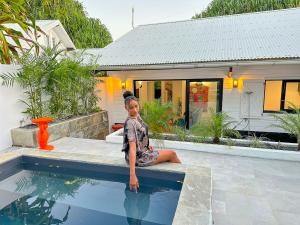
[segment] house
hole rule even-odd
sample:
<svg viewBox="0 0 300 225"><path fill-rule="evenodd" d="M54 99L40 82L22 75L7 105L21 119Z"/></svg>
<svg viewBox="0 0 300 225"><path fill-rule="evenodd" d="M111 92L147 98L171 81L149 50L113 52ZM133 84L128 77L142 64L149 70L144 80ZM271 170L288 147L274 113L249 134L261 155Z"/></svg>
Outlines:
<svg viewBox="0 0 300 225"><path fill-rule="evenodd" d="M99 69L107 71L108 77L104 79L105 83L101 84L102 94L102 107L109 112L110 124L124 122L127 115L123 104L122 91L126 89L132 90L139 99L142 108L144 102L160 98L162 102L172 101L177 115L175 119L185 119L187 128L192 126L208 116L210 110L217 112L223 111L229 114L237 123L235 128L241 131L272 132L283 132L279 128L271 127L276 121L272 118L273 114L283 110L290 111L290 103L300 106L300 8L259 12L182 21L143 25L137 27L103 49L92 49L87 51L100 56L98 60Z"/></svg>
<svg viewBox="0 0 300 225"><path fill-rule="evenodd" d="M37 41L40 45L45 46L54 47L52 46L58 45L58 49L61 50L67 50L67 51L76 49L75 45L74 44L61 23L59 20L36 20L36 25L44 32L38 32L37 37ZM29 34L31 36L29 36L23 32L19 26L20 25L14 24L6 24L6 26L15 30L20 31L22 32L25 37L31 39L31 40L35 40L34 34L33 32ZM20 42L23 48L29 48L28 44L24 41L21 40ZM13 39L7 40L11 43L13 43Z"/></svg>

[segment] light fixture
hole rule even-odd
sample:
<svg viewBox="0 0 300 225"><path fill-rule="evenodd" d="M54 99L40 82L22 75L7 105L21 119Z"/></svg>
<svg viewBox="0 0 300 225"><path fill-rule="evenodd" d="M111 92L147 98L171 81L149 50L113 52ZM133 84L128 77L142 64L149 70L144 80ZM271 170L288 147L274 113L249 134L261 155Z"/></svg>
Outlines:
<svg viewBox="0 0 300 225"><path fill-rule="evenodd" d="M138 81L138 82L139 87L137 88L142 88L142 81Z"/></svg>
<svg viewBox="0 0 300 225"><path fill-rule="evenodd" d="M122 81L121 84L122 89L126 89L126 81Z"/></svg>
<svg viewBox="0 0 300 225"><path fill-rule="evenodd" d="M238 80L237 79L233 79L233 88L237 88L238 86Z"/></svg>
<svg viewBox="0 0 300 225"><path fill-rule="evenodd" d="M232 73L233 69L234 68L230 67L228 72L227 75L228 78L232 78Z"/></svg>

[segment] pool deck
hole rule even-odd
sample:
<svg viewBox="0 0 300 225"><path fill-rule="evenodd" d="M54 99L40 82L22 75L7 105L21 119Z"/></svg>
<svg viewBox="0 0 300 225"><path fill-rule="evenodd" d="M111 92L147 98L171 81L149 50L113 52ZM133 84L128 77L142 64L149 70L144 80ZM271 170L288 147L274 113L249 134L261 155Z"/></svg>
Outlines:
<svg viewBox="0 0 300 225"><path fill-rule="evenodd" d="M214 225L298 225L300 220L300 163L296 162L275 160L268 160L255 158L224 155L182 150L176 150L183 163L183 166L198 166L211 169L212 179L212 213ZM110 144L100 140L68 138L63 138L52 143L57 148L52 152L57 154L67 155L72 154L74 158L78 157L95 158L100 157L115 162L122 163L124 157L120 150L121 144ZM185 204L189 204L190 209L194 209L193 216L194 221L186 222L181 224L201 224L201 215L196 212L200 206L192 205L192 201ZM166 164L151 167L154 169L167 168L175 168L180 165L174 165ZM183 221L184 217L184 211L177 209L181 214L182 218L177 221ZM7 150L8 154L12 154L16 150ZM195 180L196 183L200 182Z"/></svg>

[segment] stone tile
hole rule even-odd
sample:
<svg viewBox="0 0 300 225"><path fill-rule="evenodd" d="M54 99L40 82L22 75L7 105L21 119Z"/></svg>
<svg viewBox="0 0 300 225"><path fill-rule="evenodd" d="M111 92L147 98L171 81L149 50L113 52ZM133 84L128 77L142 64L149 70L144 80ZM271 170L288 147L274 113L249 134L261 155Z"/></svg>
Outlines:
<svg viewBox="0 0 300 225"><path fill-rule="evenodd" d="M274 216L275 216L278 222L278 225L299 225L300 221L300 214L295 214L286 212L278 211L275 210L274 212Z"/></svg>
<svg viewBox="0 0 300 225"><path fill-rule="evenodd" d="M167 163L158 165L150 169L159 169L172 171L181 168L184 170L185 166L191 165L210 168L213 180L213 192L212 201L214 209L213 216L215 225L267 225L298 224L300 212L299 182L300 174L300 163L275 160L267 160L255 158L231 156L191 151L179 150L175 150L183 163L182 165ZM126 165L124 161L124 155L121 151L121 144L111 144L98 140L71 138L63 138L52 143L56 148L54 152L61 154L67 155L75 153L74 158L82 157L82 160L92 158L96 162L102 160L109 162L113 162L119 165ZM181 224L200 224L201 218L201 207L194 209L190 203L191 214L196 215L191 218L187 218L186 212L182 212ZM192 218L199 218L193 222Z"/></svg>

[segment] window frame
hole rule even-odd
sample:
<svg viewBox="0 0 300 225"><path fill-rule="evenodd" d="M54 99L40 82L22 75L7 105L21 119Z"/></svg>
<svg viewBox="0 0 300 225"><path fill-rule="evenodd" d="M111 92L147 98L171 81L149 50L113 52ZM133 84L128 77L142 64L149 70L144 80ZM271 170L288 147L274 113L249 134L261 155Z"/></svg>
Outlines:
<svg viewBox="0 0 300 225"><path fill-rule="evenodd" d="M291 80L273 79L275 80L265 80L264 85L264 92L263 109L263 113L281 113L283 111L290 113L293 113L293 110L288 109L284 109L284 106L286 94L286 84L289 83L299 83L300 81L295 79ZM266 82L269 81L282 81L281 91L280 106L280 111L265 110L265 102L266 86Z"/></svg>

